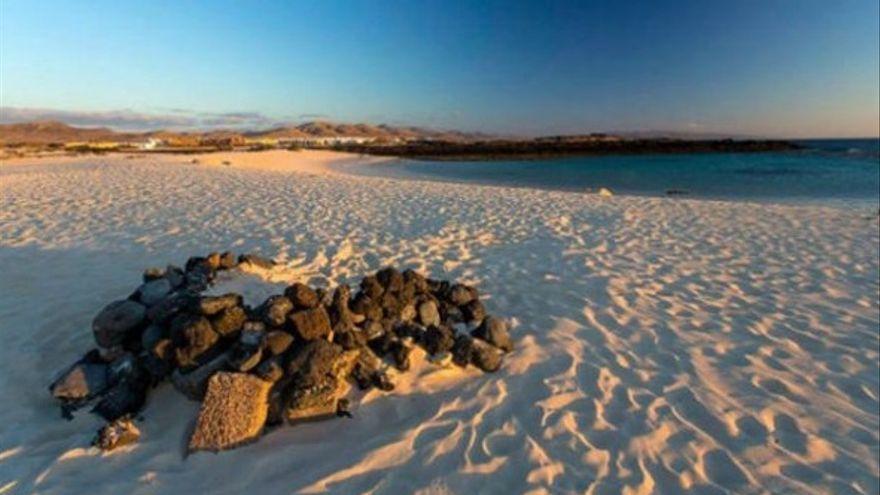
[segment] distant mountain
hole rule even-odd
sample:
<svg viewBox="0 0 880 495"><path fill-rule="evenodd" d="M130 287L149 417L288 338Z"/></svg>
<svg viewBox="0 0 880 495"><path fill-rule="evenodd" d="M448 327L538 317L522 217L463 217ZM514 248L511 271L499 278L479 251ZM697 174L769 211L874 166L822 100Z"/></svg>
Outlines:
<svg viewBox="0 0 880 495"><path fill-rule="evenodd" d="M0 144L40 144L61 143L79 141L140 141L149 138L155 138L183 143L197 142L202 139L213 139L243 137L256 138L313 138L336 137L359 137L394 140L401 139L426 139L458 142L463 141L477 141L492 138L486 134L455 131L436 130L417 127L382 125L335 123L323 121L315 121L258 131L243 132L228 130L197 131L187 132L157 130L140 133L120 132L107 128L88 128L74 127L59 121L38 121L29 123L0 124Z"/></svg>
<svg viewBox="0 0 880 495"><path fill-rule="evenodd" d="M418 127L394 126L386 124L374 125L359 123L360 124L333 123L325 121L312 121L292 126L287 126L275 128L264 131L258 131L247 133L248 137L285 138L334 137L338 136L379 138L392 139L427 139L457 141L470 141L487 139L492 137L486 134L427 129Z"/></svg>
<svg viewBox="0 0 880 495"><path fill-rule="evenodd" d="M130 139L135 135L127 133L120 133L107 128L83 128L73 127L58 121L38 121L29 123L7 124L0 124L0 144L11 144L16 143L39 144L59 143L81 141L122 141Z"/></svg>

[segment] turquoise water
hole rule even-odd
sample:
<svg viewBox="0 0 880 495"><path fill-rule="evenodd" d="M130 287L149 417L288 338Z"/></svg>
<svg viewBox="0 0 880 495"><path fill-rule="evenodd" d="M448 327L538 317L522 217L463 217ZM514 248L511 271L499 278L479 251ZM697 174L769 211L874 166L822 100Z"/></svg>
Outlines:
<svg viewBox="0 0 880 495"><path fill-rule="evenodd" d="M446 162L402 160L374 166L360 173L422 179L574 191L582 191L606 187L617 193L661 196L672 190L683 191L687 196L704 198L796 201L805 200L857 200L880 201L880 139L862 140L823 140L801 141L808 149L791 152L756 153L652 155L585 157L515 161L468 161Z"/></svg>

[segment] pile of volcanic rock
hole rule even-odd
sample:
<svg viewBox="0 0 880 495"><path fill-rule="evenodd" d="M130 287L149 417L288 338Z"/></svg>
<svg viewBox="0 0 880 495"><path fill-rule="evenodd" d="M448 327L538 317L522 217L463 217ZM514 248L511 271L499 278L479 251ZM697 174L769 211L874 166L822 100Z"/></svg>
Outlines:
<svg viewBox="0 0 880 495"><path fill-rule="evenodd" d="M67 369L50 385L51 394L62 403L62 413L69 419L73 411L86 405L109 422L95 438L95 445L108 450L137 440L140 434L132 420L143 407L150 390L167 379L188 398L203 401L188 450L223 450L254 440L269 426L350 414L345 396L351 382L363 390L375 387L386 392L395 388L387 369L409 370L413 347L422 346L436 366L474 366L489 373L499 369L503 354L513 349L505 320L487 315L476 288L426 278L414 271L386 268L362 279L355 295L346 284L329 291L295 283L256 307L245 305L240 294L204 295L218 272L246 264L270 269L275 263L256 255L214 254L189 259L184 268L146 269L142 283L129 298L110 303L93 319L93 332L97 347Z"/></svg>

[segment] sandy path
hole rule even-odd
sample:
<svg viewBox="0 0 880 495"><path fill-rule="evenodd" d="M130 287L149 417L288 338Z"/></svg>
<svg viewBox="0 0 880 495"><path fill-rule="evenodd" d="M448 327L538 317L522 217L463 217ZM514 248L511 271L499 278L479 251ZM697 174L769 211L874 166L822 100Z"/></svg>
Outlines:
<svg viewBox="0 0 880 495"><path fill-rule="evenodd" d="M649 198L600 198L591 195L354 177L326 173L327 156L314 167L290 171L273 160L232 157L230 167L210 163L217 155L194 166L181 157L90 158L80 162L0 167L0 364L0 493L277 493L320 492L425 493L722 492L878 493L880 357L878 293L880 235L875 211ZM145 266L184 261L191 254L223 249L258 250L288 262L272 283L296 280L333 284L352 281L386 264L420 269L434 276L475 282L489 297L488 310L514 318L518 348L498 374L432 375L386 396L369 395L350 419L279 429L253 445L232 452L181 457L184 434L198 407L165 386L156 391L144 412L144 439L135 449L104 456L86 447L98 420L82 413L72 423L61 420L45 389L54 372L91 346L90 319L105 302L129 293Z"/></svg>

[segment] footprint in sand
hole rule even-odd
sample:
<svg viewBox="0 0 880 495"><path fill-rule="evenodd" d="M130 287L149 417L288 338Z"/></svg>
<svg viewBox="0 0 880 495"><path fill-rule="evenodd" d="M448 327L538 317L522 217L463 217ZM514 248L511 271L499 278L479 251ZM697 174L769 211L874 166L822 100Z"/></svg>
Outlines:
<svg viewBox="0 0 880 495"><path fill-rule="evenodd" d="M744 471L739 467L726 451L716 449L705 453L702 458L705 477L717 485L734 490L749 483L748 477Z"/></svg>
<svg viewBox="0 0 880 495"><path fill-rule="evenodd" d="M766 443L768 432L765 426L759 422L756 418L750 415L746 415L736 420L736 427L739 433L738 437L749 446L760 445Z"/></svg>
<svg viewBox="0 0 880 495"><path fill-rule="evenodd" d="M787 414L782 413L774 415L773 426L773 433L772 437L773 441L788 451L803 455L807 454L807 435L803 433L795 419Z"/></svg>

